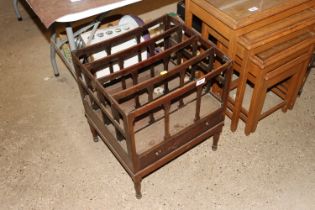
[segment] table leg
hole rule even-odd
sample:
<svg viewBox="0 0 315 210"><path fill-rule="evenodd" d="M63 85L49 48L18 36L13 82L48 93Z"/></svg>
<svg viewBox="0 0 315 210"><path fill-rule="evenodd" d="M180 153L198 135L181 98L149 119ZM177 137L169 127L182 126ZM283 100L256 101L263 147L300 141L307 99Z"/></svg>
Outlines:
<svg viewBox="0 0 315 210"><path fill-rule="evenodd" d="M247 136L251 133L255 132L256 128L257 128L258 122L260 119L264 104L267 92L267 87L268 89L265 79L265 73L261 73L256 76L256 80L253 91L252 96L250 101L250 105L248 114L248 118L245 125L245 135L247 135Z"/></svg>
<svg viewBox="0 0 315 210"><path fill-rule="evenodd" d="M65 28L68 42L69 44L70 50L71 52L77 49L77 47L75 43L75 36L73 32L73 28L72 28L71 24L67 24ZM61 55L59 55L64 57L62 59L68 64L67 66L70 71L75 79L76 79L75 73L73 65L71 58L65 58L65 56Z"/></svg>
<svg viewBox="0 0 315 210"><path fill-rule="evenodd" d="M185 24L190 27L192 27L192 23L193 15L191 11L190 10L190 0L185 0Z"/></svg>
<svg viewBox="0 0 315 210"><path fill-rule="evenodd" d="M70 52L71 51L73 51L81 47L81 43L77 42L78 41L74 38L76 37L92 28L90 37L93 37L102 20L102 17L98 19L95 22L81 28L74 33L71 24L69 23L66 24L65 29L67 38L59 38L56 33L56 30L54 25L52 25L50 44L50 56L53 69L54 73L55 76L59 76L59 72L58 67L56 61L56 53L62 59L68 69L75 79L76 79L75 73L71 57L64 54L65 53L62 49L65 44L69 43ZM90 38L88 42L92 41L90 40ZM106 12L104 16L107 14Z"/></svg>
<svg viewBox="0 0 315 210"><path fill-rule="evenodd" d="M88 35L87 45L89 45L93 39L94 35L95 35L96 31L98 28L101 22L99 21L97 21L94 25L91 31L89 37Z"/></svg>
<svg viewBox="0 0 315 210"><path fill-rule="evenodd" d="M137 199L141 199L142 197L141 188L141 184L142 178L140 177L135 177L134 182L134 186L136 193L136 197Z"/></svg>
<svg viewBox="0 0 315 210"><path fill-rule="evenodd" d="M18 9L18 0L13 0L13 5L16 16L19 22L20 20L21 22L22 18L21 15Z"/></svg>
<svg viewBox="0 0 315 210"><path fill-rule="evenodd" d="M231 124L231 131L235 132L237 130L238 124L240 118L241 112L243 105L244 95L245 97L246 86L248 78L248 69L250 53L248 52L246 52L243 59L243 63L241 69L239 73L240 73L239 79L236 90L236 94L232 111Z"/></svg>
<svg viewBox="0 0 315 210"><path fill-rule="evenodd" d="M54 43L56 43L56 31L54 26L52 26L51 32L51 36L50 41L51 39L50 50L50 56L51 62L53 69L54 74L57 78L59 76L59 72L58 67L56 61L56 51Z"/></svg>
<svg viewBox="0 0 315 210"><path fill-rule="evenodd" d="M298 95L299 96L302 94L303 88L308 77L312 68L315 67L315 63L314 65L315 59L315 54L313 53L312 57L309 64L307 68L307 71L304 78L301 86L299 90Z"/></svg>
<svg viewBox="0 0 315 210"><path fill-rule="evenodd" d="M73 30L70 24L67 24L65 30L66 28L66 32L69 43L70 49L72 51L76 50L76 47L74 37Z"/></svg>

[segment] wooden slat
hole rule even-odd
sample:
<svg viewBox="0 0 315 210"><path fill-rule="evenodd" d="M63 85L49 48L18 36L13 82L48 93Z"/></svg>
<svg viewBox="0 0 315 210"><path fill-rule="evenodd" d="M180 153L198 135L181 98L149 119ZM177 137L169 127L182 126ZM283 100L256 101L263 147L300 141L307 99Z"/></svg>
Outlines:
<svg viewBox="0 0 315 210"><path fill-rule="evenodd" d="M158 107L166 103L170 100L174 98L176 98L195 88L196 88L196 81L191 81L191 82L187 84L184 86L183 87L171 92L167 95L162 96L156 100L141 107L131 112L130 114L136 117L140 116L145 113ZM218 76L221 73L225 70L227 69L230 64L224 64L224 65L209 73L204 76L206 82L214 77Z"/></svg>
<svg viewBox="0 0 315 210"><path fill-rule="evenodd" d="M213 54L213 50L209 48L209 50L203 53L198 56L192 58L192 59L185 62L181 65L177 66L173 69L172 69L165 74L154 78L149 79L127 89L121 91L112 95L116 100L120 100L120 99L131 95L137 93L137 92L142 90L151 86L155 86L155 85L167 80L174 75L186 70L189 66L194 65L194 64L199 62L208 56L212 56L210 55Z"/></svg>
<svg viewBox="0 0 315 210"><path fill-rule="evenodd" d="M281 108L285 105L286 105L286 101L282 101L282 102L271 108L266 111L260 115L259 120L260 120L268 116L277 110Z"/></svg>
<svg viewBox="0 0 315 210"><path fill-rule="evenodd" d="M83 87L88 94L93 100L93 102L94 102L99 106L101 110L108 118L111 122L119 131L124 137L126 136L125 131L122 129L120 124L115 121L112 117L112 116L106 109L103 104L101 104L94 94L93 93L93 92L86 87L84 83L81 79L78 79L78 83Z"/></svg>
<svg viewBox="0 0 315 210"><path fill-rule="evenodd" d="M85 66L81 64L80 60L75 56L73 56L73 61L76 65L78 69L79 70L86 76L94 82L97 90L98 91L110 102L111 106L114 106L115 109L119 111L120 115L124 116L122 117L125 118L126 118L126 114L125 113L121 108L115 99L109 94L107 92L104 87L100 84L98 80L96 80L94 76L89 72ZM83 85L85 85L84 83ZM78 64L80 65L77 65Z"/></svg>
<svg viewBox="0 0 315 210"><path fill-rule="evenodd" d="M102 83L108 82L108 81L119 78L138 71L142 68L145 68L157 62L158 61L162 61L164 57L167 57L171 55L171 54L181 50L189 46L197 40L197 36L193 36L177 45L174 46L167 49L162 53L157 54L151 57L150 57L141 63L141 66L137 65L133 65L120 70L104 77L98 78L98 80Z"/></svg>
<svg viewBox="0 0 315 210"><path fill-rule="evenodd" d="M181 31L182 30L182 26L173 26L175 27L171 28L164 32L148 40L146 40L134 46L118 52L114 54L110 55L107 56L98 60L85 64L88 70L89 69L93 73L97 72L96 71L106 67L110 62L116 62L120 60L120 59L127 58L131 57L136 54L140 51L145 50L151 45L157 41L165 38L172 35L175 32L179 30Z"/></svg>

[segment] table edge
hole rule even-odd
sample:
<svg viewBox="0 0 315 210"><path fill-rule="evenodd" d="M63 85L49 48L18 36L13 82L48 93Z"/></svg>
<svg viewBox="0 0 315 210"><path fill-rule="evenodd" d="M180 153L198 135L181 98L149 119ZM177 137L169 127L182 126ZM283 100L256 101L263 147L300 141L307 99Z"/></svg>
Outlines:
<svg viewBox="0 0 315 210"><path fill-rule="evenodd" d="M85 10L83 11L65 15L55 20L55 22L59 22L63 23L72 22L84 19L92 16L97 15L108 12L112 10L126 6L134 3L142 1L143 0L126 0L119 2L108 5L106 5L90 9Z"/></svg>
<svg viewBox="0 0 315 210"><path fill-rule="evenodd" d="M208 2L204 0L191 0L192 2L205 10L206 10L219 20L226 24L227 25L231 28L235 30L244 27L253 23L261 20L270 16L272 16L295 7L299 6L303 4L306 4L311 1L309 0L292 5L292 1L291 2L287 2L269 9L266 11L259 13L255 13L247 17L242 19L239 21L237 21L222 11L218 9ZM298 2L300 0L294 0L294 2Z"/></svg>

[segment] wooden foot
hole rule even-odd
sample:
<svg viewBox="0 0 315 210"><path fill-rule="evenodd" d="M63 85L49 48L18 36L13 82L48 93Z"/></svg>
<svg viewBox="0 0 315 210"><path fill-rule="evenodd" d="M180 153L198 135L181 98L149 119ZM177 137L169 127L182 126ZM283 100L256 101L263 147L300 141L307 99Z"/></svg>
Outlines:
<svg viewBox="0 0 315 210"><path fill-rule="evenodd" d="M230 128L232 132L235 132L237 130L238 124L237 126L238 123L237 122L233 123L232 121L231 126Z"/></svg>
<svg viewBox="0 0 315 210"><path fill-rule="evenodd" d="M141 179L139 180L135 180L134 183L135 190L136 194L136 198L139 199L143 198L142 197L141 188Z"/></svg>
<svg viewBox="0 0 315 210"><path fill-rule="evenodd" d="M93 140L94 142L98 142L99 140L98 136L94 137L93 136Z"/></svg>
<svg viewBox="0 0 315 210"><path fill-rule="evenodd" d="M212 150L215 151L216 151L218 147L218 143L220 135L220 133L218 133L213 136L213 141Z"/></svg>
<svg viewBox="0 0 315 210"><path fill-rule="evenodd" d="M247 128L246 126L245 131L245 135L248 136L249 136L251 132L250 128Z"/></svg>
<svg viewBox="0 0 315 210"><path fill-rule="evenodd" d="M95 128L89 123L89 126L93 137L93 141L96 142L100 141L99 140L98 134Z"/></svg>
<svg viewBox="0 0 315 210"><path fill-rule="evenodd" d="M288 109L288 105L284 105L286 106L282 107L282 112L286 113Z"/></svg>

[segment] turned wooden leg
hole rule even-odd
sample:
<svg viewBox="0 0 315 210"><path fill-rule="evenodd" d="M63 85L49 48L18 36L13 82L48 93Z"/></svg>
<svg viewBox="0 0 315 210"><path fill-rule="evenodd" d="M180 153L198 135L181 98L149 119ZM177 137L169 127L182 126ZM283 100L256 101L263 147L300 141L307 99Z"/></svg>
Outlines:
<svg viewBox="0 0 315 210"><path fill-rule="evenodd" d="M215 151L217 150L218 144L219 139L221 132L214 134L213 139L213 141L212 150Z"/></svg>
<svg viewBox="0 0 315 210"><path fill-rule="evenodd" d="M135 178L134 183L135 190L136 194L136 198L139 199L143 198L142 197L141 190L141 183L142 179L140 178Z"/></svg>
<svg viewBox="0 0 315 210"><path fill-rule="evenodd" d="M95 142L98 142L99 141L98 134L95 128L89 123L89 126L93 137L93 141Z"/></svg>

